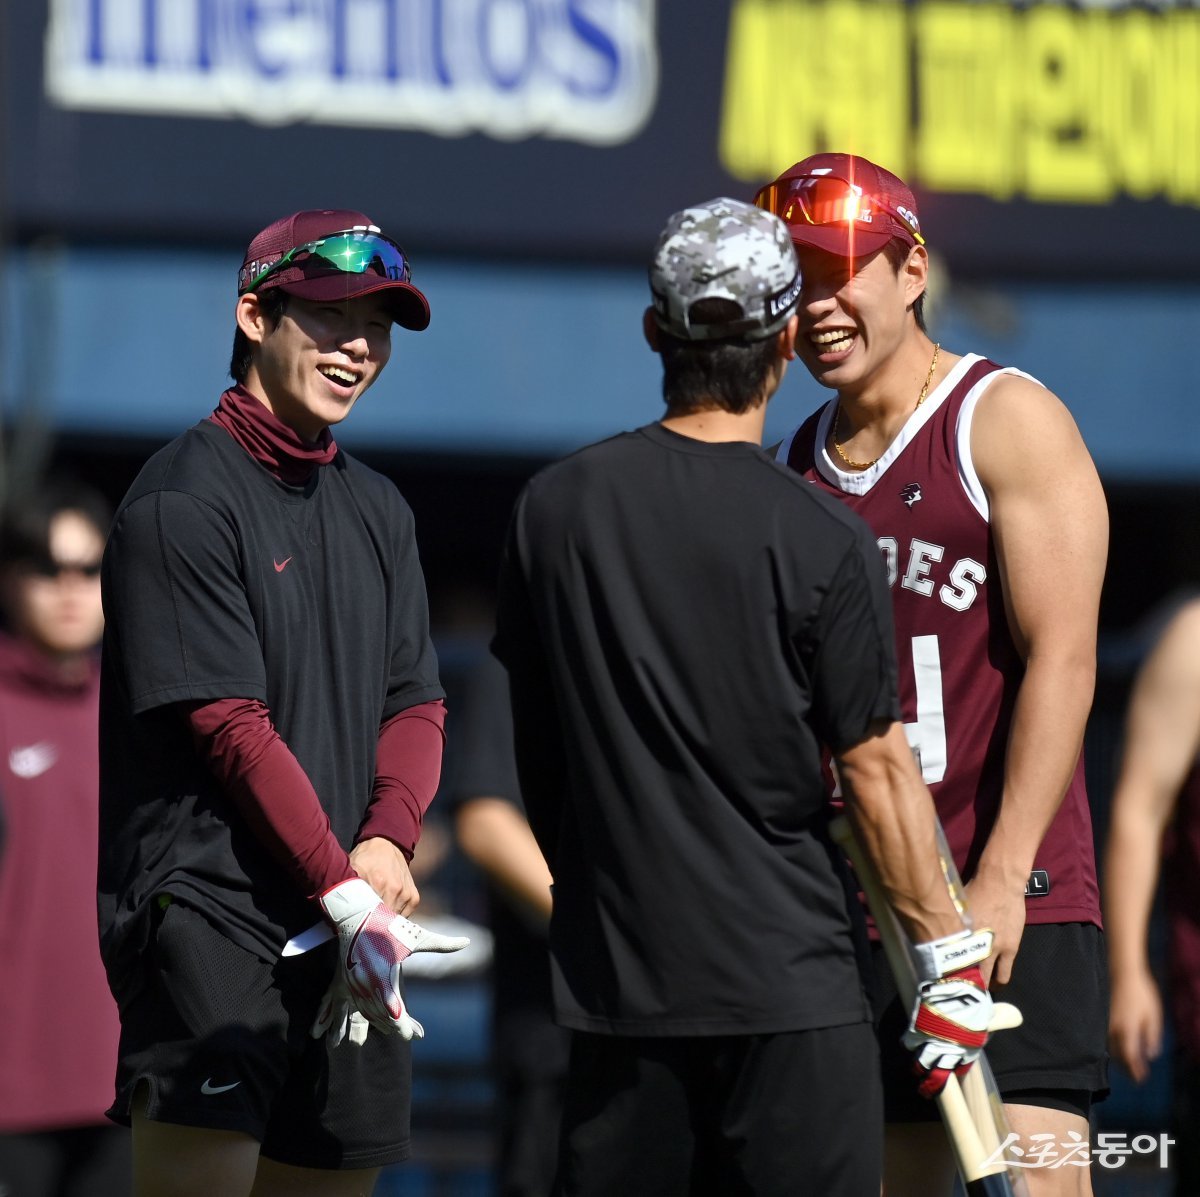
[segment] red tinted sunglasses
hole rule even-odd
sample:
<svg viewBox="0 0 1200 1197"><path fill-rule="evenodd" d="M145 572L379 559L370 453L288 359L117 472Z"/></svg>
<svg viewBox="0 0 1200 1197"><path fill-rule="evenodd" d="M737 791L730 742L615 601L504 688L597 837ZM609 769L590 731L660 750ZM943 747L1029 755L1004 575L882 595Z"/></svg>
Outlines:
<svg viewBox="0 0 1200 1197"><path fill-rule="evenodd" d="M852 224L870 231L880 231L877 218L891 216L901 223L919 244L925 244L915 217L904 209L865 193L861 187L847 180L827 175L811 175L788 178L764 186L755 196L755 204L781 218L786 224L824 226Z"/></svg>

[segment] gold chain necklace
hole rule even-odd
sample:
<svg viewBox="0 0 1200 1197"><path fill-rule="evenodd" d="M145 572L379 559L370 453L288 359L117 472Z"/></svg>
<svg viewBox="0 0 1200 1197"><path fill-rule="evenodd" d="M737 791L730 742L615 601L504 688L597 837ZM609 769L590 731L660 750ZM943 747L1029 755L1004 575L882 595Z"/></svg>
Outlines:
<svg viewBox="0 0 1200 1197"><path fill-rule="evenodd" d="M856 470L866 470L878 462L879 456L866 463L854 461L843 450L838 440L842 411L840 400L835 415L832 436L832 441L834 449L840 459L849 467ZM916 408L920 407L927 398L940 350L940 343L936 343L929 369L916 404Z"/></svg>

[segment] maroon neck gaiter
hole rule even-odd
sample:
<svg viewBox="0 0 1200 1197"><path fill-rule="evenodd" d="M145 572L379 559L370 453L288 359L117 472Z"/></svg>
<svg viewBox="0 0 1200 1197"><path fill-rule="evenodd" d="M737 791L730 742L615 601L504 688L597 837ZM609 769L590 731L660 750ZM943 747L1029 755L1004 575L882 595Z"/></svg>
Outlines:
<svg viewBox="0 0 1200 1197"><path fill-rule="evenodd" d="M239 445L276 478L289 485L303 485L311 476L317 466L329 464L337 454L337 447L328 428L324 429L315 443L307 442L285 424L260 401L241 385L236 385L223 393L210 419L225 429Z"/></svg>

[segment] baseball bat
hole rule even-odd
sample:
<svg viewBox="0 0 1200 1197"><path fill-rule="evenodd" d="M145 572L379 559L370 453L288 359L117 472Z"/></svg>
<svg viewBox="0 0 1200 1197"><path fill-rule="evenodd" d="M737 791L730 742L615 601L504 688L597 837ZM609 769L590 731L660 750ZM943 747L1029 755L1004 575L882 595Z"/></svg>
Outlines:
<svg viewBox="0 0 1200 1197"><path fill-rule="evenodd" d="M998 1104L994 1104L988 1091L988 1078L980 1068L972 1067L961 1085L958 1076L951 1074L936 1101L968 1197L1018 1197L1026 1191L1022 1177L1015 1189L1006 1163L996 1153L1001 1143L996 1122ZM887 898L873 863L862 853L846 815L838 815L831 823L831 833L851 861L875 921L901 999L910 1010L916 997L916 982L903 931ZM947 852L941 860L957 906L965 914L961 882ZM1020 1024L1020 1013L1014 1006L1002 1003L990 1029Z"/></svg>

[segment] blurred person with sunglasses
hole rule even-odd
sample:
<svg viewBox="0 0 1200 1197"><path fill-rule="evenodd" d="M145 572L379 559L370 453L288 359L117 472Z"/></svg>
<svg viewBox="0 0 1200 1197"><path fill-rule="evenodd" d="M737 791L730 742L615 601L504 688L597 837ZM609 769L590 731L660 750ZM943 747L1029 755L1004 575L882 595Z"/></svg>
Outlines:
<svg viewBox="0 0 1200 1197"><path fill-rule="evenodd" d="M0 988L0 1022L6 1039L0 1054L0 1192L16 1197L124 1197L130 1185L129 1132L106 1121L118 1040L117 1008L109 992L98 948L95 899L97 837L99 646L103 625L99 572L111 512L103 496L71 478L52 478L30 493L13 496L0 527L0 601L6 625L0 637L0 818L5 832L0 854L0 956L7 980Z"/></svg>
<svg viewBox="0 0 1200 1197"><path fill-rule="evenodd" d="M780 443L776 457L865 518L877 537L891 583L905 729L934 797L977 926L994 929L995 952L985 969L993 995L1023 1009L1025 1025L994 1037L988 1051L1012 1129L1024 1136L1049 1135L1066 1151L1075 1133L1087 1141L1091 1103L1106 1092L1106 978L1096 868L1081 749L1094 689L1098 605L1107 551L1108 513L1097 473L1068 409L1032 376L979 356L945 351L927 332L922 308L930 264L913 192L900 178L866 159L843 153L820 153L800 161L758 192L756 203L785 220L803 273L796 350L815 379L835 395ZM920 1100L899 1040L906 1022L880 953L878 1011L887 1096L887 1194L950 1192L953 1163L932 1105ZM1025 1169L1031 1193L1090 1193L1088 1168Z"/></svg>
<svg viewBox="0 0 1200 1197"><path fill-rule="evenodd" d="M401 962L415 951L455 951L467 941L433 934L406 919L420 899L409 868L440 773L445 715L411 511L392 483L339 449L331 433L376 380L390 358L392 324L421 332L430 312L402 249L360 212L312 209L275 221L252 239L239 274L231 378L214 412L150 458L119 507L105 555L99 903L102 952L123 1021L112 1118L133 1127L135 1194L369 1194L382 1167L409 1155L411 1039L424 1033L405 1005Z"/></svg>

